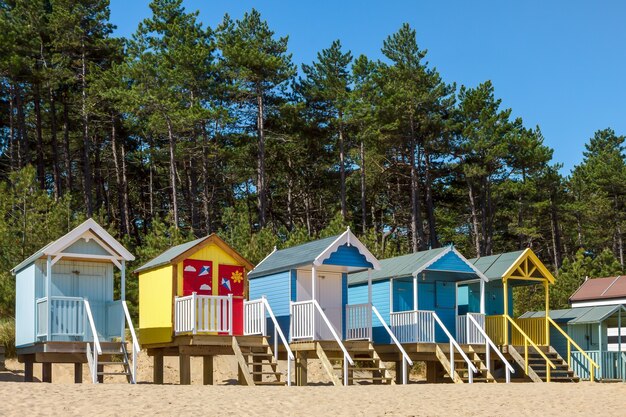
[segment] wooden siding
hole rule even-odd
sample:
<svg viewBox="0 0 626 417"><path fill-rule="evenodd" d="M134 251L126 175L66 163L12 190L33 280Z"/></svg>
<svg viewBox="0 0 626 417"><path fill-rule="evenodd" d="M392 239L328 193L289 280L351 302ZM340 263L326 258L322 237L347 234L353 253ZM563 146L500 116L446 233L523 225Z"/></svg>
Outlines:
<svg viewBox="0 0 626 417"><path fill-rule="evenodd" d="M380 280L372 283L372 303L379 311L381 315L385 320L389 325L390 315L390 306L389 301L390 297L389 288L389 280ZM368 285L366 283L348 287L348 304L359 304L368 302ZM372 326L372 334L374 343L389 343L391 342L388 334L380 322L377 317L373 317Z"/></svg>
<svg viewBox="0 0 626 417"><path fill-rule="evenodd" d="M106 250L97 242L91 238L88 242L81 238L63 250L63 253L74 253L78 254L99 255L111 256L111 254Z"/></svg>
<svg viewBox="0 0 626 417"><path fill-rule="evenodd" d="M485 311L486 315L500 315L504 313L503 290L502 282L498 280L485 283ZM479 312L480 310L480 285L478 282L469 284L468 301L468 311ZM513 302L513 293L512 288L509 287L508 296L509 294L509 315L513 317L513 311L514 307Z"/></svg>
<svg viewBox="0 0 626 417"><path fill-rule="evenodd" d="M453 271L458 272L474 273L474 270L457 255L452 250L444 255L427 268L427 270Z"/></svg>
<svg viewBox="0 0 626 417"><path fill-rule="evenodd" d="M139 338L142 344L162 343L171 341L173 326L172 319L173 297L173 285L172 281L173 273L173 268L170 264L162 267L139 274Z"/></svg>
<svg viewBox="0 0 626 417"><path fill-rule="evenodd" d="M35 305L36 295L36 268L33 263L28 266L20 270L16 276L15 323L15 339L16 347L21 347L30 345L35 343L36 333Z"/></svg>
<svg viewBox="0 0 626 417"><path fill-rule="evenodd" d="M259 299L262 295L266 297L271 307L274 314L277 318L282 317L289 317L290 311L289 312L291 295L291 271L285 271L275 274L251 279L249 283L250 287L250 299ZM283 327L283 332L287 333L288 328Z"/></svg>
<svg viewBox="0 0 626 417"><path fill-rule="evenodd" d="M354 246L342 245L337 248L337 250L330 255L330 257L324 260L323 264L328 265L333 265L353 267L357 267L372 268L373 266L370 262L366 260L365 256L359 252L359 250Z"/></svg>

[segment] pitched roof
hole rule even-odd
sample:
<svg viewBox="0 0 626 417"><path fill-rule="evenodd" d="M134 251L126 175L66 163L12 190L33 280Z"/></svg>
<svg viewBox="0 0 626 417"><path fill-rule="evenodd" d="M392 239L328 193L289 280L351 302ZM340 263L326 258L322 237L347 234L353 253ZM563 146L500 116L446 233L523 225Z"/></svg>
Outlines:
<svg viewBox="0 0 626 417"><path fill-rule="evenodd" d="M222 239L217 234L212 234L207 236L190 241L170 248L138 268L133 272L138 273L172 263L176 263L176 259L200 245L214 243L246 266L249 270L253 268L252 264L248 261L231 247Z"/></svg>
<svg viewBox="0 0 626 417"><path fill-rule="evenodd" d="M469 259L470 264L471 263L487 277L490 281L501 279L515 261L523 254L524 250L516 251Z"/></svg>
<svg viewBox="0 0 626 417"><path fill-rule="evenodd" d="M599 300L619 298L626 298L626 276L617 276L615 277L609 277L589 279L584 282L574 293L570 298L570 301Z"/></svg>
<svg viewBox="0 0 626 417"><path fill-rule="evenodd" d="M56 256L69 246L75 242L86 234L91 238L95 237L99 244L107 249L110 253L114 253L121 259L128 261L136 259L129 251L92 218L89 218L66 234L56 240L49 243L30 256L11 270L13 274L18 272L25 267L40 258L47 256Z"/></svg>
<svg viewBox="0 0 626 417"><path fill-rule="evenodd" d="M381 268L379 262L359 240L348 230L342 234L321 239L288 248L279 250L275 250L259 263L248 275L249 279L277 272L284 271L307 265L321 265L332 253L336 251L338 246L346 244L356 247L359 251L373 267L374 271Z"/></svg>
<svg viewBox="0 0 626 417"><path fill-rule="evenodd" d="M551 318L556 321L571 324L592 324L602 322L613 315L620 309L626 312L626 308L622 305L612 305L610 306L578 307L566 309L552 310L549 312ZM520 318L541 318L545 317L545 311L531 311L523 314Z"/></svg>

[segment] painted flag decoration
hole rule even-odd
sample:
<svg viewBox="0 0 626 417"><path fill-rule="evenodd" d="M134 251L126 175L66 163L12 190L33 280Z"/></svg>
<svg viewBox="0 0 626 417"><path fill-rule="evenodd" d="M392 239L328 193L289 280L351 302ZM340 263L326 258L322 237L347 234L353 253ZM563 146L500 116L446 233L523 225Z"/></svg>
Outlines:
<svg viewBox="0 0 626 417"><path fill-rule="evenodd" d="M244 273L244 269L242 266L228 265L222 265L220 264L218 268L218 277L219 287L218 291L219 295L224 295L233 294L233 335L243 335L243 306L245 286Z"/></svg>
<svg viewBox="0 0 626 417"><path fill-rule="evenodd" d="M212 261L196 260L187 259L183 261L183 296L190 295L195 291L199 295L213 295L212 281L213 269Z"/></svg>

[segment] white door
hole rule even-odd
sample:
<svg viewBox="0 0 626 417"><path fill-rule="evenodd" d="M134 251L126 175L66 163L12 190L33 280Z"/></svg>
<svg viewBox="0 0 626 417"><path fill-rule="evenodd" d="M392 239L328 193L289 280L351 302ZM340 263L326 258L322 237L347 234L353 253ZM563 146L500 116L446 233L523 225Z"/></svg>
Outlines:
<svg viewBox="0 0 626 417"><path fill-rule="evenodd" d="M342 319L343 315L342 294L342 276L340 273L318 272L317 277L317 300L322 310L333 326L338 336L342 338ZM297 270L297 282L296 301L307 301L312 299L311 271ZM335 340L328 326L319 313L316 311L316 325L315 340Z"/></svg>

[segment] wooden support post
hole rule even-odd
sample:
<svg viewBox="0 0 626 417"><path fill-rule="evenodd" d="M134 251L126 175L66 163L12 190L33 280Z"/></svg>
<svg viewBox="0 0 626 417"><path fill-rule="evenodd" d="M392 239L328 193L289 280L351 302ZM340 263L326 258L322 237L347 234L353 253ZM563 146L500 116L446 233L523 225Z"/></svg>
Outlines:
<svg viewBox="0 0 626 417"><path fill-rule="evenodd" d="M157 352L153 357L153 384L163 384L164 376L164 360L162 352Z"/></svg>
<svg viewBox="0 0 626 417"><path fill-rule="evenodd" d="M253 374L253 381L258 382L262 381L262 374L256 374L256 372L262 372L263 367L261 366L262 359L258 357L254 356L252 356L253 367L252 369L254 373Z"/></svg>
<svg viewBox="0 0 626 417"><path fill-rule="evenodd" d="M426 373L427 383L434 383L438 382L437 373L437 366L438 362L434 361L427 361L426 364Z"/></svg>
<svg viewBox="0 0 626 417"><path fill-rule="evenodd" d="M503 293L504 297L503 301L504 309L504 315L508 316L509 313L508 308L508 285L507 280L503 279ZM509 322L505 319L503 321L503 326L504 344L506 345L510 344L509 339L509 334L508 330L509 326Z"/></svg>
<svg viewBox="0 0 626 417"><path fill-rule="evenodd" d="M104 365L102 365L98 364L97 368L97 372L98 374L104 372ZM99 383L104 383L104 375L98 375L97 378Z"/></svg>
<svg viewBox="0 0 626 417"><path fill-rule="evenodd" d="M402 371L403 367L403 360L399 360L401 361L395 361L395 383L399 385L403 383L403 375Z"/></svg>
<svg viewBox="0 0 626 417"><path fill-rule="evenodd" d="M544 282L545 294L545 338L546 346L550 346L550 324L548 318L549 320L549 283L546 279ZM569 357L568 360L569 362Z"/></svg>
<svg viewBox="0 0 626 417"><path fill-rule="evenodd" d="M74 363L74 382L77 383L82 383L83 375L83 367L82 363Z"/></svg>
<svg viewBox="0 0 626 417"><path fill-rule="evenodd" d="M307 354L304 352L296 352L296 384L298 386L307 386Z"/></svg>
<svg viewBox="0 0 626 417"><path fill-rule="evenodd" d="M29 357L25 360L24 367L24 382L33 382L33 368L34 364L32 359L33 358Z"/></svg>
<svg viewBox="0 0 626 417"><path fill-rule="evenodd" d="M203 356L203 385L213 385L213 367L214 365L213 356Z"/></svg>
<svg viewBox="0 0 626 417"><path fill-rule="evenodd" d="M50 362L46 362L42 363L42 381L44 382L51 383L52 381L52 363Z"/></svg>
<svg viewBox="0 0 626 417"><path fill-rule="evenodd" d="M186 354L179 354L179 371L180 385L191 385L191 372L190 355Z"/></svg>

